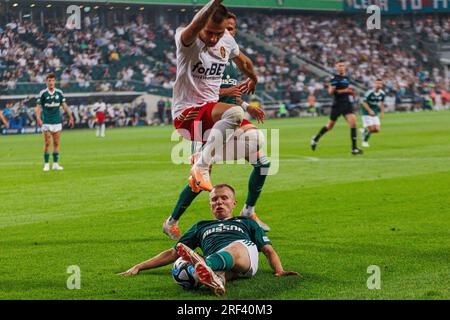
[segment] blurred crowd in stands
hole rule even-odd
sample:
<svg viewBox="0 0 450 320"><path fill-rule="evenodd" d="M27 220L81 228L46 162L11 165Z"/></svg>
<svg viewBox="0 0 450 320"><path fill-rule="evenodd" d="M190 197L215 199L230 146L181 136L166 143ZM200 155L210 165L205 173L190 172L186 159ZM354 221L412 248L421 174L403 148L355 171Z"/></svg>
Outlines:
<svg viewBox="0 0 450 320"><path fill-rule="evenodd" d="M348 62L351 78L366 87L370 87L375 79L384 78L386 91L393 92L400 98L412 93L423 93L423 91L440 90L444 89L444 71L432 60L437 52L434 48L436 44L450 42L450 16L445 18L436 16L416 17L414 23L408 19L391 18L382 20L383 26L380 30L368 31L364 21L359 21L353 17L336 17L331 20L329 15L317 15L299 14L294 16L253 14L242 18L240 28L245 32L255 35L271 45L282 49L289 55L297 56L322 66L328 71L333 72L335 62L342 59ZM326 82L322 83L316 79L309 79L302 70L296 70L273 56L268 61L262 57L257 63L262 82L269 88L281 83L290 91L322 91Z"/></svg>
<svg viewBox="0 0 450 320"><path fill-rule="evenodd" d="M306 68L292 63L292 57L298 57L330 72L334 72L334 62L343 59L347 61L349 74L363 88L369 88L376 77L384 79L388 98L398 105L407 96L416 105L435 101L437 97L447 104L449 93L445 88L443 70L436 61L436 48L450 41L450 17L432 16L402 17L384 18L382 30L367 31L363 21L350 16L299 13L294 15L279 15L255 13L238 16L238 31L258 37L272 47L283 50L286 56L283 60L268 48L261 47L245 37L238 36L238 41L244 52L252 58L259 78L258 95L267 95L272 106L281 101L282 109L303 104L314 107L320 105L320 99L329 98L327 91L329 77L318 77ZM82 30L76 30L60 22L48 22L42 27L26 20L22 22L14 21L0 26L0 94L8 95L19 94L33 95L38 93L45 85L45 75L50 72L57 73L59 81L58 86L66 92L150 91L154 87L169 90L173 88L176 72L176 63L173 25L148 22L141 14L126 24L103 25L94 13L84 16ZM143 112L126 104L108 106L109 124L118 126L142 123ZM34 120L34 108L29 108L29 100L25 100L13 106L9 103L5 114L32 125ZM90 127L93 111L86 105L71 105L78 127ZM155 118L161 118L159 110Z"/></svg>
<svg viewBox="0 0 450 320"><path fill-rule="evenodd" d="M0 91L6 94L13 93L20 82L43 84L45 80L45 74L51 72L56 73L60 79L62 90L67 89L72 82L80 88L87 88L91 91L117 91L134 90L132 80L141 81L148 85L171 87L175 75L174 52L157 51L158 37L160 42L173 40L174 30L167 24L155 27L151 24L144 23L142 16L138 16L133 22L125 25L118 24L110 27L100 25L98 17L93 15L85 17L82 30L69 30L64 23L50 22L43 27L39 27L29 21L20 22L14 21L0 27Z"/></svg>
<svg viewBox="0 0 450 320"><path fill-rule="evenodd" d="M107 103L106 116L106 127L112 127L139 126L149 125L147 114L147 104L142 99L134 106L130 103ZM7 103L4 109L0 110L8 121L10 129L19 129L25 127L36 127L36 119L35 106L31 104L31 100L26 99L13 103ZM96 118L94 110L94 104L71 104L70 108L75 121L75 128L93 128L95 123ZM66 114L62 113L64 120Z"/></svg>

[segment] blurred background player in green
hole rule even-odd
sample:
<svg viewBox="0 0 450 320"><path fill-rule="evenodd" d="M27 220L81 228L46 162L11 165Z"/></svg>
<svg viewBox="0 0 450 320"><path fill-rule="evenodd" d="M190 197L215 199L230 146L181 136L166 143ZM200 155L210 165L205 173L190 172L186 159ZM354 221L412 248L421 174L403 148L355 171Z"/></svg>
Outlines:
<svg viewBox="0 0 450 320"><path fill-rule="evenodd" d="M36 116L38 126L41 127L44 137L44 161L45 163L43 171L50 171L49 158L50 141L53 140L53 170L63 170L63 168L58 164L60 135L62 130L62 120L60 111L60 107L62 107L69 118L69 123L71 127L74 127L74 119L68 106L62 90L56 88L56 76L53 74L48 74L46 80L47 88L40 92L37 98Z"/></svg>
<svg viewBox="0 0 450 320"><path fill-rule="evenodd" d="M259 219L255 212L256 203L262 191L270 166L270 160L259 150L256 158L256 162L250 162L254 168L249 178L248 187L248 195L244 206L240 215L249 217L255 220L266 232L270 230L269 226ZM222 83L220 91L220 102L236 105L242 105L247 103L241 99L241 95L245 94L247 81L238 85L239 73L236 64L230 59L223 74ZM182 215L190 205L195 198L200 194L200 190L193 190L188 183L183 190L171 215L163 224L163 232L169 236L172 240L177 240L182 236L178 226L178 223ZM237 18L233 13L229 13L227 29L234 38L237 33ZM247 120L243 120L239 128L245 132L252 130L258 130L257 127ZM193 141L192 144L192 153L195 153L201 147L201 143ZM247 56L247 67L254 73L253 68L253 64Z"/></svg>
<svg viewBox="0 0 450 320"><path fill-rule="evenodd" d="M374 84L373 89L367 91L364 96L363 100L361 104L361 110L363 126L364 128L359 130L363 138L362 147L370 147L368 142L371 134L379 132L381 127L380 118L382 118L384 113L384 102L386 94L382 89L383 87L383 82L381 79L377 79Z"/></svg>

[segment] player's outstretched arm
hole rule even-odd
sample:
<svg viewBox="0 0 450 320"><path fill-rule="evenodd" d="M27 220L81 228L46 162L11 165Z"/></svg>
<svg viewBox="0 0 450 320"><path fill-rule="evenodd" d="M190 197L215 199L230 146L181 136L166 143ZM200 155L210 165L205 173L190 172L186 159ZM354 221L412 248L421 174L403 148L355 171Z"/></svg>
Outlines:
<svg viewBox="0 0 450 320"><path fill-rule="evenodd" d="M156 268L164 266L174 262L180 257L174 248L172 248L162 252L156 256L134 266L128 270L118 274L125 276L135 275L139 273L139 272L143 270Z"/></svg>
<svg viewBox="0 0 450 320"><path fill-rule="evenodd" d="M274 271L274 275L278 277L283 276L289 276L293 275L298 276L299 274L298 272L292 271L285 271L282 266L281 261L278 255L274 249L271 245L266 245L261 249L264 254L266 257L271 267Z"/></svg>
<svg viewBox="0 0 450 320"><path fill-rule="evenodd" d="M74 119L72 115L71 111L66 102L64 102L63 101L62 106L65 112L69 118L69 122L71 127L73 128L74 126Z"/></svg>
<svg viewBox="0 0 450 320"><path fill-rule="evenodd" d="M250 80L246 81L242 84L244 88L242 88L244 93L254 93L256 88L257 80L256 72L255 72L253 63L250 58L249 58L244 54L241 51L237 57L233 58L233 62L236 63L237 66L242 73L246 75L249 79Z"/></svg>
<svg viewBox="0 0 450 320"><path fill-rule="evenodd" d="M211 16L212 16L217 8L222 2L224 0L212 0L202 8L194 17L192 21L184 30L181 35L181 40L184 46L189 47L193 43L194 43L197 37L200 32L206 25Z"/></svg>

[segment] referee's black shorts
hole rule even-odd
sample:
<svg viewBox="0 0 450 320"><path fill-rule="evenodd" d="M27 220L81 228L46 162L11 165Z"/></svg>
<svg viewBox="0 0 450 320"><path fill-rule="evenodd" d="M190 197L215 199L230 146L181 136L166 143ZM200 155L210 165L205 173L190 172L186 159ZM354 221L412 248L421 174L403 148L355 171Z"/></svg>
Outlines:
<svg viewBox="0 0 450 320"><path fill-rule="evenodd" d="M331 109L330 120L335 121L342 115L345 116L345 115L354 113L353 106L351 103L335 103L337 104L333 104Z"/></svg>

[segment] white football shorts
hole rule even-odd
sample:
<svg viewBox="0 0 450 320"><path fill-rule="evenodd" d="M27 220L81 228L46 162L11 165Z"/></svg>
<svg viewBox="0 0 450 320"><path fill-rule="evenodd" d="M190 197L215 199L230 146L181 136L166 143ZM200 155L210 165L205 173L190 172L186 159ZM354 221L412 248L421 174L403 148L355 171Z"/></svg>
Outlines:
<svg viewBox="0 0 450 320"><path fill-rule="evenodd" d="M43 124L42 126L42 130L43 132L48 131L52 133L54 133L62 131L62 124Z"/></svg>
<svg viewBox="0 0 450 320"><path fill-rule="evenodd" d="M249 270L243 273L239 274L239 277L245 278L249 278L253 276L257 273L258 269L259 257L259 253L257 247L253 242L246 240L239 240L232 242L235 243L240 243L246 248L249 255L251 264ZM223 249L219 251L219 252L223 250Z"/></svg>
<svg viewBox="0 0 450 320"><path fill-rule="evenodd" d="M378 116L373 116L375 117L369 116L362 116L363 127L365 128L376 125L376 126L380 126L380 120Z"/></svg>

